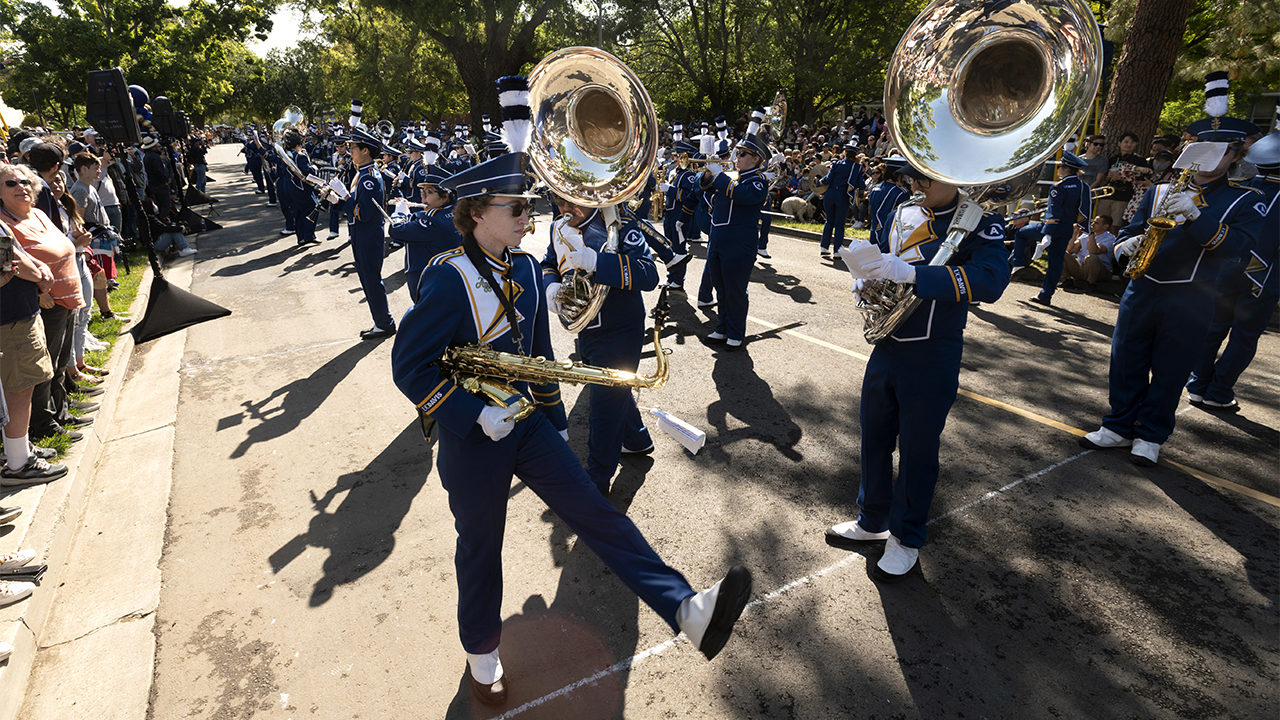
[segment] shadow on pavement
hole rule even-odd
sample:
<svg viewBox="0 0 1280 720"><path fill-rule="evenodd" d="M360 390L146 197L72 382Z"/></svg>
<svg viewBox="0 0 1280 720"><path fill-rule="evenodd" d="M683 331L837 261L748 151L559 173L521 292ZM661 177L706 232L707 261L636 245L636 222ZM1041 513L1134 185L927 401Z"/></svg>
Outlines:
<svg viewBox="0 0 1280 720"><path fill-rule="evenodd" d="M257 402L249 401L242 403L245 409L238 415L229 416L219 420L217 430L221 431L241 424L247 418L258 422L247 431L245 438L231 454L231 458L240 458L255 444L272 440L292 432L324 402L341 381L353 371L362 359L374 350L379 343L362 342L350 347L312 372L309 376L291 382L279 388L266 398ZM280 398L279 408L269 408Z"/></svg>
<svg viewBox="0 0 1280 720"><path fill-rule="evenodd" d="M321 497L310 496L316 512L307 529L274 552L268 561L276 574L310 547L329 549L329 556L323 564L324 575L316 581L309 603L312 608L329 601L335 587L354 582L377 567L391 555L395 545L395 534L433 468L433 449L428 449L424 462L421 430L416 418L376 457L363 469L341 475L332 488ZM328 507L337 495L347 493L338 507L329 512Z"/></svg>

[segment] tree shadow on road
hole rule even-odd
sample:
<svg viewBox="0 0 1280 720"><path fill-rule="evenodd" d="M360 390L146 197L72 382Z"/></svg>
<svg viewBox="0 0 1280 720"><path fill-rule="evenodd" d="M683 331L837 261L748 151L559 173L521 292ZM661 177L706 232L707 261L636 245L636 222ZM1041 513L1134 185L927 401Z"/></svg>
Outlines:
<svg viewBox="0 0 1280 720"><path fill-rule="evenodd" d="M376 457L363 469L340 476L333 487L320 497L311 494L311 501L316 511L306 531L294 537L270 556L269 561L274 573L278 573L310 547L329 549L329 555L323 565L324 575L316 581L309 604L316 608L329 600L336 586L354 582L376 568L390 556L395 546L395 534L431 471L433 450L429 448L423 461L423 440L419 423L416 418ZM346 492L345 496L335 510L327 510L337 495Z"/></svg>
<svg viewBox="0 0 1280 720"><path fill-rule="evenodd" d="M218 421L217 430L221 431L241 424L247 419L258 422L247 431L245 438L231 454L231 458L241 458L255 444L276 439L297 429L302 422L319 408L332 392L379 343L362 342L350 347L312 372L309 376L295 380L279 388L260 401L246 401L242 403L244 410L239 414L222 418ZM280 406L274 407L278 398Z"/></svg>
<svg viewBox="0 0 1280 720"><path fill-rule="evenodd" d="M715 439L706 448L712 458L725 463L731 458L726 449L732 443L750 439L770 444L787 459L796 462L804 459L796 448L801 439L802 431L788 411L775 397L770 385L755 372L753 359L747 351L723 352L717 358L712 372L717 398L707 407L706 418L715 431L708 434ZM743 423L747 427L729 429L730 416Z"/></svg>

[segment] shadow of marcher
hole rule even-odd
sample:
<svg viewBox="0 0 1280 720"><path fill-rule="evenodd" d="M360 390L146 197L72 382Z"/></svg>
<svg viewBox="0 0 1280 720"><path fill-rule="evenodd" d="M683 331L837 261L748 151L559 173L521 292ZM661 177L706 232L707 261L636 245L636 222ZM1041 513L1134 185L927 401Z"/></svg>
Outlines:
<svg viewBox="0 0 1280 720"><path fill-rule="evenodd" d="M306 531L296 536L272 554L269 559L273 572L278 573L310 547L326 548L331 552L323 565L324 575L316 581L309 604L316 607L328 601L336 586L351 583L373 570L390 556L395 546L395 534L433 468L433 450L428 448L424 459L424 444L419 423L415 420L363 469L341 475L334 486L320 498L311 493L311 501L316 511ZM329 506L337 495L347 493L336 509L328 511Z"/></svg>
<svg viewBox="0 0 1280 720"><path fill-rule="evenodd" d="M245 275L277 265L303 252L304 248L297 246L294 242L289 242L286 247L270 254L249 259L242 263L235 265L228 265L218 269L211 274L212 277L229 277Z"/></svg>
<svg viewBox="0 0 1280 720"><path fill-rule="evenodd" d="M708 406L706 415L708 423L714 428L715 442L707 445L713 457L722 462L731 459L726 449L729 444L743 440L754 439L774 446L778 452L793 462L798 462L804 458L796 449L803 433L800 427L776 398L769 384L759 377L754 370L754 362L748 352L721 352L717 357L712 373L718 399ZM728 420L730 415L745 424L744 428L730 430Z"/></svg>
<svg viewBox="0 0 1280 720"><path fill-rule="evenodd" d="M812 292L809 288L802 284L801 279L793 275L779 273L772 265L762 265L756 264L751 277L751 282L761 284L770 292L779 295L790 297L793 302L800 304L817 304L812 298Z"/></svg>
<svg viewBox="0 0 1280 720"><path fill-rule="evenodd" d="M312 372L309 376L295 380L279 388L260 401L244 401L242 414L225 417L219 420L217 430L221 431L240 424L247 418L259 422L247 431L245 438L231 454L231 458L241 458L253 445L280 437L294 430L324 402L336 386L351 373L362 359L374 350L378 343L362 342L350 347ZM268 409L278 398L282 398L277 409Z"/></svg>

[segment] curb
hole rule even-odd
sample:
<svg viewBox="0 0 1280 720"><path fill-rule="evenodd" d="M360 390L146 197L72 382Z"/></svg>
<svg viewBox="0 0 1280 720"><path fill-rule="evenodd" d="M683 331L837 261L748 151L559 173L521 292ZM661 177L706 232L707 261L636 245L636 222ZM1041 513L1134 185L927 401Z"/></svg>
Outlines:
<svg viewBox="0 0 1280 720"><path fill-rule="evenodd" d="M36 661L39 639L49 619L58 588L79 527L95 472L116 421L115 414L135 348L132 334L121 333L107 364L112 380L104 384L106 392L101 396L101 406L85 437L60 463L69 467L67 476L54 482L24 487L4 496L0 504L23 506L23 514L14 524L15 531L5 536L5 545L36 550L37 558L33 563L45 563L49 568L41 583L28 599L0 609L0 641L9 642L14 648L13 654L0 668L0 720L16 720ZM131 317L140 319L149 301L153 272L149 264L145 267L138 294L129 309Z"/></svg>

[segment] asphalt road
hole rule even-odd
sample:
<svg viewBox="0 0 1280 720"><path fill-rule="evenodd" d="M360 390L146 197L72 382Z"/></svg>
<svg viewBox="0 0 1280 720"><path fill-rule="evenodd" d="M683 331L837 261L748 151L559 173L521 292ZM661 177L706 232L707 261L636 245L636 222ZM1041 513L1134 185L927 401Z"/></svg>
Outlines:
<svg viewBox="0 0 1280 720"><path fill-rule="evenodd" d="M942 439L942 470L919 577L883 588L866 577L867 559L823 544L824 528L854 515L859 453L858 400L867 347L843 267L820 261L814 244L775 236L772 260L755 265L747 350L727 353L702 340L714 315L691 306L702 257L692 260L688 298L676 296L663 344L672 351L670 383L639 398L706 430L707 446L695 456L660 434L654 455L625 460L612 495L664 558L701 588L715 582L732 563L745 563L756 575L755 597L724 653L710 663L638 601L521 483L513 484L506 532L503 659L512 692L498 711L471 703L456 629L452 518L410 404L390 383L390 342L362 343L356 334L370 324L345 237L305 249L278 235L282 219L240 172L232 146L209 153L224 229L201 237L192 291L233 310L232 316L190 328L184 358L150 718L235 718L1263 718L1277 713L1280 415L1276 333L1268 332L1237 389L1244 412L1224 418L1186 407L1163 454L1201 477L1174 467L1137 468L1123 452L1084 452L1075 435L1097 428L1107 407L1107 363L1117 300L1059 292L1049 310L1029 303L1032 286L1014 284L1000 301L971 311L959 397ZM585 458L586 405L566 386L573 446ZM383 269L396 316L410 305L396 253ZM571 353L572 337L554 329L558 357ZM546 245L545 226L527 245L540 256Z"/></svg>

